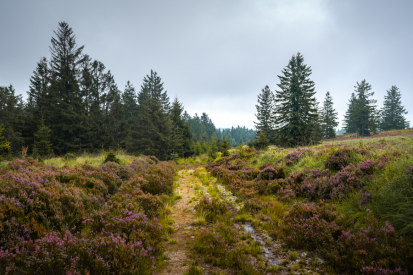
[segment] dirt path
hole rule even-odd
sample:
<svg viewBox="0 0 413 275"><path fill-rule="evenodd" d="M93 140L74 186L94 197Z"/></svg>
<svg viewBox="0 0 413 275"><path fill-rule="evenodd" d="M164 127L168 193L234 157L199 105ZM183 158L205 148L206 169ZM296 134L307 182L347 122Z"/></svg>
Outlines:
<svg viewBox="0 0 413 275"><path fill-rule="evenodd" d="M198 181L198 179L192 175L192 170L182 170L179 172L178 187L176 191L183 197L172 207L173 211L170 216L174 219L174 223L172 225L175 230L170 236L170 240L177 240L177 243L166 243L165 252L167 256L167 263L165 268L155 274L159 275L163 274L176 275L181 275L189 269L190 263L186 246L186 242L190 239L194 237L194 228L191 224L196 218L194 207L196 203L195 201L190 202L192 198L196 196L194 188L192 188L194 182Z"/></svg>

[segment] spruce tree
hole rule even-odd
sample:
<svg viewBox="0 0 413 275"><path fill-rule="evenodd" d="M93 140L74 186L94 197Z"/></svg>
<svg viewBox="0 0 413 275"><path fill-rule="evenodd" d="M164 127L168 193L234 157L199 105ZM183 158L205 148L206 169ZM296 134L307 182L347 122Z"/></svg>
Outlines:
<svg viewBox="0 0 413 275"><path fill-rule="evenodd" d="M253 141L252 139L248 144L249 147L252 147L258 150L265 150L269 145L269 140L266 136L265 132L264 131L260 131L258 132L257 132L255 137Z"/></svg>
<svg viewBox="0 0 413 275"><path fill-rule="evenodd" d="M279 76L280 82L279 86L280 90L276 91L275 100L276 104L275 123L275 129L274 131L276 143L283 146L303 146L311 144L315 142L314 134L315 126L315 122L318 118L317 111L315 107L315 84L309 77L312 72L311 67L304 64L304 58L299 52L297 55L293 55L286 68L282 69L283 76Z"/></svg>
<svg viewBox="0 0 413 275"><path fill-rule="evenodd" d="M26 120L24 132L22 134L24 135L26 144L34 144L34 135L39 129L42 117L48 117L53 115L50 109L50 97L49 93L50 79L50 71L47 59L43 56L38 63L32 77L31 76L30 83L26 107Z"/></svg>
<svg viewBox="0 0 413 275"><path fill-rule="evenodd" d="M178 153L179 157L190 157L193 153L193 136L190 128L188 122L184 119L183 114L183 106L176 97L172 104L170 111L170 115L172 120L173 126L173 151Z"/></svg>
<svg viewBox="0 0 413 275"><path fill-rule="evenodd" d="M264 88L258 96L258 103L256 106L257 113L255 115L257 119L257 122L254 122L257 131L264 131L267 137L271 137L271 132L273 128L274 116L274 110L275 104L273 91L272 93L267 85Z"/></svg>
<svg viewBox="0 0 413 275"><path fill-rule="evenodd" d="M316 99L315 103L315 107L317 111L317 118L313 121L314 125L314 140L313 138L314 143L312 144L316 144L318 141L323 139L324 138L323 123L322 117L321 112L322 114L322 107L321 109L320 104Z"/></svg>
<svg viewBox="0 0 413 275"><path fill-rule="evenodd" d="M221 152L223 157L226 157L230 155L229 150L230 147L229 143L226 138L224 134L223 140L221 144L220 149Z"/></svg>
<svg viewBox="0 0 413 275"><path fill-rule="evenodd" d="M323 132L323 137L327 139L334 138L336 137L336 134L335 129L338 125L338 114L334 108L333 105L333 100L329 92L327 92L326 95L321 112L321 117Z"/></svg>
<svg viewBox="0 0 413 275"><path fill-rule="evenodd" d="M217 144L218 142L218 138L215 132L214 132L211 138L211 140L209 148L207 153L208 155L208 157L210 157L214 159L216 158L218 150Z"/></svg>
<svg viewBox="0 0 413 275"><path fill-rule="evenodd" d="M350 100L349 98L348 108L344 117L344 129L346 133L356 133L357 131L357 127L355 123L355 116L354 118L357 101L357 99L355 94L354 91L351 95Z"/></svg>
<svg viewBox="0 0 413 275"><path fill-rule="evenodd" d="M355 86L356 96L352 106L349 106L348 114L345 114L350 118L347 122L347 117L346 118L346 128L354 129L354 127L360 136L367 136L375 132L377 128L376 120L376 105L375 107L376 100L370 99L369 97L373 96L375 92L369 92L371 89L371 85L365 80L363 80Z"/></svg>
<svg viewBox="0 0 413 275"><path fill-rule="evenodd" d="M50 134L51 130L47 127L44 124L44 120L42 119L38 130L36 134L35 133L35 138L33 152L33 156L36 157L44 158L52 155L53 154L52 145L50 142Z"/></svg>
<svg viewBox="0 0 413 275"><path fill-rule="evenodd" d="M409 127L409 123L405 119L404 115L408 113L402 105L401 100L401 94L399 90L396 86L392 86L389 91L387 89L387 95L385 95L384 100L382 112L382 117L380 125L381 130L385 130L404 129Z"/></svg>
<svg viewBox="0 0 413 275"><path fill-rule="evenodd" d="M145 77L138 96L139 109L135 128L132 133L132 141L130 148L133 152L148 155L153 155L162 160L166 160L170 158L173 149L172 130L172 121L169 115L166 111L168 105L164 99L167 98L166 91L164 92L163 84L160 77L152 69L150 74Z"/></svg>
<svg viewBox="0 0 413 275"><path fill-rule="evenodd" d="M84 58L82 51L84 46L78 47L76 43L76 38L72 30L66 22L60 22L58 30L53 33L57 36L52 38L51 42L50 51L52 56L51 61L51 72L50 93L53 100L50 105L49 110L53 115L47 118L47 122L53 132L52 141L54 145L54 150L59 154L80 150L81 146L81 141L79 136L84 130L84 123L81 121L85 119L85 111L79 86L78 78L80 70L80 66Z"/></svg>

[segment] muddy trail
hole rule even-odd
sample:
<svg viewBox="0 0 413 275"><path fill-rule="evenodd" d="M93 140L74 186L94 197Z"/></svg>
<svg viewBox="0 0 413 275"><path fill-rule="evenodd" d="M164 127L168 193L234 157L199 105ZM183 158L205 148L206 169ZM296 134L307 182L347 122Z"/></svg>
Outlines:
<svg viewBox="0 0 413 275"><path fill-rule="evenodd" d="M243 207L243 203L201 167L196 170L180 170L177 182L177 189L175 190L182 198L172 206L171 220L174 231L165 242L165 266L154 274L187 274L195 259L200 272L195 274L209 274L213 275L236 274L240 271L229 268L220 268L209 262L204 261L202 257L196 257L190 247L197 233L201 230L213 230L211 224L197 224L196 206L201 198L205 196L209 198L218 197L227 204L232 216L230 220L234 221L232 227L237 231L239 236L245 236L239 240L237 246L248 246L251 242L258 243L260 247L258 255L249 256L250 262L257 272L253 274L335 274L322 269L323 260L304 251L296 251L283 249L282 242L273 239L263 230L249 221L237 221L237 215ZM206 175L208 180L202 179ZM211 196L211 192L216 193Z"/></svg>
<svg viewBox="0 0 413 275"><path fill-rule="evenodd" d="M166 244L165 251L165 258L166 265L162 270L155 273L160 275L162 274L181 275L188 271L189 267L189 262L188 251L186 243L189 239L193 238L194 230L192 224L196 217L194 207L196 203L193 199L196 195L194 189L190 187L195 178L186 170L181 170L179 173L179 178L177 182L178 187L175 191L182 197L172 206L172 212L170 216L174 221L172 225L174 232L169 236L169 240Z"/></svg>

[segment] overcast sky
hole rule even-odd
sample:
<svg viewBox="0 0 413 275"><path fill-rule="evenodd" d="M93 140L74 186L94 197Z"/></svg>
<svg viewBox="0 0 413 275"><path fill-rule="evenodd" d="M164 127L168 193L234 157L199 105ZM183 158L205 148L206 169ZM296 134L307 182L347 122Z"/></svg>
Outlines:
<svg viewBox="0 0 413 275"><path fill-rule="evenodd" d="M412 51L413 35L413 1L348 0L342 1L267 1L261 0L156 1L104 1L17 0L0 2L0 86L13 84L17 92L25 97L33 71L42 56L50 58L49 47L53 32L61 21L66 21L75 33L78 45L85 45L84 52L94 59L102 61L115 77L118 86L122 91L128 79L138 90L143 79L152 69L158 72L171 99L177 96L190 114L206 112L212 119L216 127L224 128L238 125L252 128L255 117L257 96L266 84L274 91L279 83L278 77L292 55L301 52L307 64L312 67L313 73L310 78L315 82L318 100L322 102L327 91L332 94L335 106L341 120L347 108L348 100L357 82L366 79L372 86L380 108L386 91L394 84L401 90L403 103L409 112L406 118L413 123L413 56Z"/></svg>

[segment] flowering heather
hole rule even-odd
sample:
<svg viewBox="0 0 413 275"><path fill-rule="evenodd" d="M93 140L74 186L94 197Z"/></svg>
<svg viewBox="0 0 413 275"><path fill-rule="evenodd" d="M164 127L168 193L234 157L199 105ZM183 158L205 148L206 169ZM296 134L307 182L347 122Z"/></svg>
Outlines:
<svg viewBox="0 0 413 275"><path fill-rule="evenodd" d="M1 170L0 177L0 273L15 274L27 273L58 274L101 274L105 273L122 274L149 274L161 249L162 231L157 217L163 206L163 202L158 195L170 193L175 171L173 164L162 162L152 158L126 166L111 162L95 167L89 165L57 167L46 165L30 158L23 161L18 160L9 163L7 168Z"/></svg>
<svg viewBox="0 0 413 275"><path fill-rule="evenodd" d="M296 163L301 159L307 155L312 155L313 153L311 149L307 148L302 148L298 147L298 148L289 153L285 156L277 161L276 163L278 163L284 161L285 161L286 165L292 165Z"/></svg>
<svg viewBox="0 0 413 275"><path fill-rule="evenodd" d="M370 211L365 220L366 227L356 231L353 227L347 227L343 221L344 217L333 211L327 205L317 206L311 208L305 205L297 205L285 219L284 232L284 241L290 246L296 248L302 248L310 251L315 250L325 259L329 261L333 265L336 270L354 273L360 272L364 274L373 274L372 271L383 272L378 274L405 274L402 270L404 263L404 254L408 247L403 243L403 239L397 236L393 227L387 223L381 227Z"/></svg>

